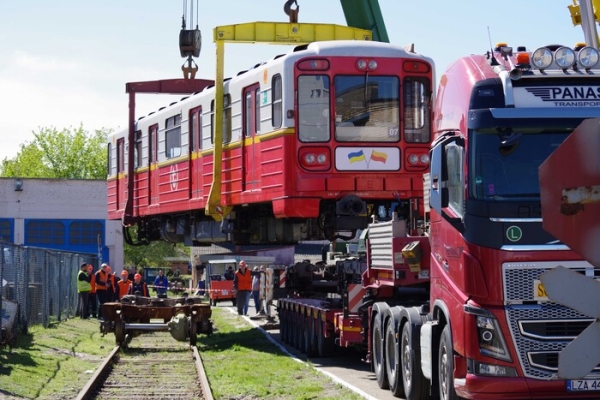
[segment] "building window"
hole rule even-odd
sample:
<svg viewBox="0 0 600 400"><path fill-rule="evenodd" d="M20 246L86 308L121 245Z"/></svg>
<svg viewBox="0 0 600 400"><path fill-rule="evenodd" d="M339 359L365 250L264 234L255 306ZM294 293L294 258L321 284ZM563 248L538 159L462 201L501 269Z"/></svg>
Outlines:
<svg viewBox="0 0 600 400"><path fill-rule="evenodd" d="M165 137L166 147L165 149L167 158L172 158L181 156L181 115L176 115L165 120Z"/></svg>
<svg viewBox="0 0 600 400"><path fill-rule="evenodd" d="M280 128L282 124L282 80L281 75L275 75L272 80L272 126L275 128Z"/></svg>
<svg viewBox="0 0 600 400"><path fill-rule="evenodd" d="M83 246L103 244L104 226L101 221L93 220L82 220L70 223L69 228L69 245L75 245L73 246L81 245Z"/></svg>
<svg viewBox="0 0 600 400"><path fill-rule="evenodd" d="M11 219L0 219L0 240L11 243L13 242L13 220Z"/></svg>
<svg viewBox="0 0 600 400"><path fill-rule="evenodd" d="M55 220L31 220L26 222L25 227L25 244L33 246L61 246L65 244L65 227L63 222Z"/></svg>

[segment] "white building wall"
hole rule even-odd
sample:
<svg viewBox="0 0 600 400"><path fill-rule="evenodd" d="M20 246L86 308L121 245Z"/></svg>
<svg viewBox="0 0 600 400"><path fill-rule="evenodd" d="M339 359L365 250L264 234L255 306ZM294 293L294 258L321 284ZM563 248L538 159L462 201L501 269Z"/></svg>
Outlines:
<svg viewBox="0 0 600 400"><path fill-rule="evenodd" d="M24 244L24 219L105 219L105 244L109 250L110 258L109 262L113 270L121 269L124 263L122 230L120 221L107 221L107 184L105 180L34 179L26 178L22 179L22 191L15 191L15 178L0 178L0 218L14 218L15 222L14 242L18 244Z"/></svg>

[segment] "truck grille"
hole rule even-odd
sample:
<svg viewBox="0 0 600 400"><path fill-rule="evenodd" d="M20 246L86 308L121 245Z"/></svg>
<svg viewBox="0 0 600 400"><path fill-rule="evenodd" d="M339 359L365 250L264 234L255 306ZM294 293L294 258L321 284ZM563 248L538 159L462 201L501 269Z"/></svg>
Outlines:
<svg viewBox="0 0 600 400"><path fill-rule="evenodd" d="M540 379L551 379L556 378L558 367L558 354L578 335L595 320L575 310L550 301L539 301L534 298L534 281L539 280L541 274L554 267L560 265L567 267L591 277L596 277L600 271L595 271L593 266L585 262L574 262L548 262L504 263L503 270L504 290L507 320L518 357L526 377ZM596 368L591 375L600 375L600 368Z"/></svg>

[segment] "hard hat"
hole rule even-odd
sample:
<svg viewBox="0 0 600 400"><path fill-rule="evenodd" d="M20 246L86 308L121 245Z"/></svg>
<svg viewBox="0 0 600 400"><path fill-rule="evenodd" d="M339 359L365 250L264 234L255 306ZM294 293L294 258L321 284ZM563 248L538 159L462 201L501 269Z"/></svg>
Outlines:
<svg viewBox="0 0 600 400"><path fill-rule="evenodd" d="M138 273L137 272L134 276L135 280L136 279L140 278L141 280L141 275Z"/></svg>

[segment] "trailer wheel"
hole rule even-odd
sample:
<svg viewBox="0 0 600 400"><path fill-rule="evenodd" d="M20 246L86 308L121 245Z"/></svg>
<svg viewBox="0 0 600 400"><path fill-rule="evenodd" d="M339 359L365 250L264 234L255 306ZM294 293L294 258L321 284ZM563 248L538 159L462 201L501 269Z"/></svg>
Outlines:
<svg viewBox="0 0 600 400"><path fill-rule="evenodd" d="M372 343L372 362L378 386L382 389L389 389L389 384L385 368L384 345L384 339L382 327L382 322L380 317L377 315L373 322Z"/></svg>
<svg viewBox="0 0 600 400"><path fill-rule="evenodd" d="M451 337L450 325L446 325L443 330L441 335L439 348L438 369L439 390L440 396L440 400L459 400L461 399L456 393L454 388L453 375L454 366L453 361L453 347Z"/></svg>
<svg viewBox="0 0 600 400"><path fill-rule="evenodd" d="M315 335L315 319L310 315L305 318L305 325L307 328L305 335L305 345L306 353L307 357L313 357L317 354Z"/></svg>
<svg viewBox="0 0 600 400"><path fill-rule="evenodd" d="M304 339L303 334L302 320L303 316L299 313L295 313L294 316L294 347L299 350L302 351L303 343Z"/></svg>
<svg viewBox="0 0 600 400"><path fill-rule="evenodd" d="M287 343L287 337L286 339L287 331L287 322L286 313L285 309L281 308L278 312L278 316L280 324L280 338L282 342Z"/></svg>
<svg viewBox="0 0 600 400"><path fill-rule="evenodd" d="M423 374L421 368L420 348L415 348L412 346L413 340L413 334L418 334L413 329L410 323L406 322L403 326L401 335L400 346L401 376L402 376L404 392L402 395L408 400L418 400L428 398L428 383Z"/></svg>
<svg viewBox="0 0 600 400"><path fill-rule="evenodd" d="M387 322L386 327L384 344L385 342L385 365L387 374L387 378L390 390L395 397L404 397L404 392L403 379L401 375L402 370L400 363L400 357L399 344L396 339L396 324L392 316Z"/></svg>
<svg viewBox="0 0 600 400"><path fill-rule="evenodd" d="M317 320L317 349L319 357L324 357L328 355L332 352L334 342L332 337L326 338L324 329L323 324L322 314L319 312Z"/></svg>

